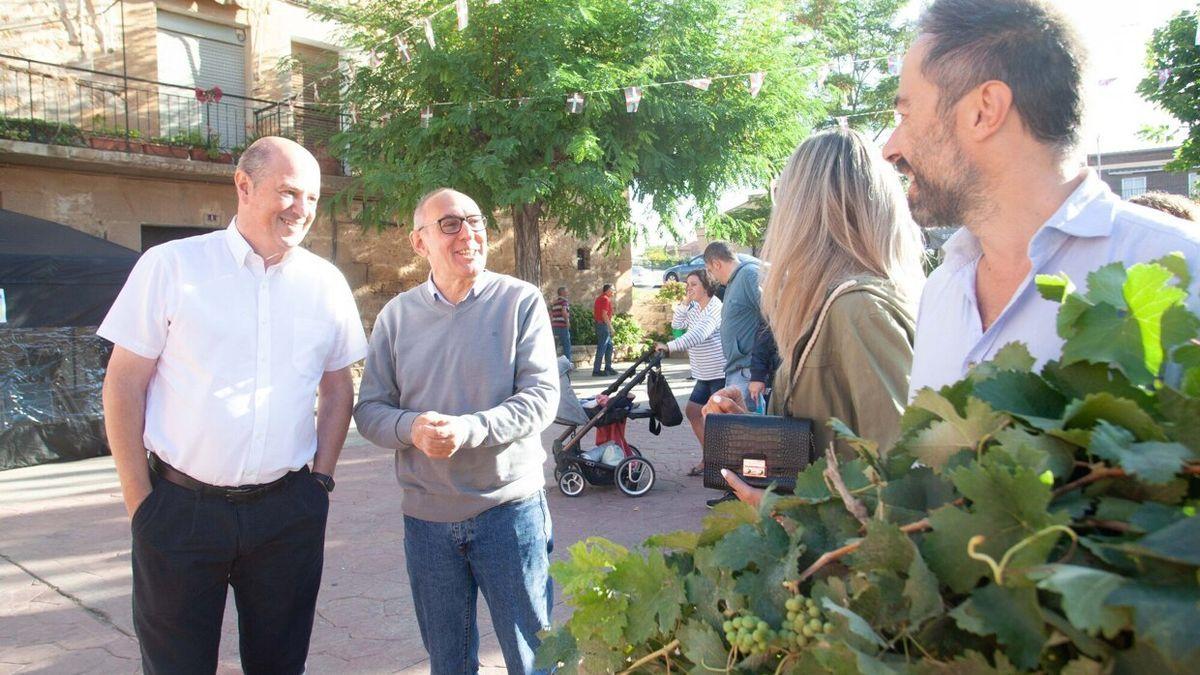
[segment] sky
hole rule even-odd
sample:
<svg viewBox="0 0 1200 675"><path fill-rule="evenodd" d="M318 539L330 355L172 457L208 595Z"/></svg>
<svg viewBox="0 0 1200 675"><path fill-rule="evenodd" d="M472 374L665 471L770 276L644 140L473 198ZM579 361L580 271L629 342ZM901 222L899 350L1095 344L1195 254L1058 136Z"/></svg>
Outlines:
<svg viewBox="0 0 1200 675"><path fill-rule="evenodd" d="M1087 154L1116 152L1155 145L1139 138L1137 133L1143 126L1173 123L1173 118L1138 95L1135 90L1138 82L1144 77L1146 46L1154 30L1180 11L1197 9L1200 0L1050 0L1075 24L1089 53L1089 67L1085 77L1085 101L1087 112L1083 135L1083 149ZM650 232L649 244L664 243L670 236L655 232L653 212L634 206L635 219L646 223ZM924 0L913 0L903 18L914 20L928 3ZM744 199L744 191L731 191L722 201L722 207L734 206ZM685 241L695 236L688 226L684 231ZM634 246L635 252L642 250L647 243L640 243ZM1196 58L1200 62L1200 47Z"/></svg>

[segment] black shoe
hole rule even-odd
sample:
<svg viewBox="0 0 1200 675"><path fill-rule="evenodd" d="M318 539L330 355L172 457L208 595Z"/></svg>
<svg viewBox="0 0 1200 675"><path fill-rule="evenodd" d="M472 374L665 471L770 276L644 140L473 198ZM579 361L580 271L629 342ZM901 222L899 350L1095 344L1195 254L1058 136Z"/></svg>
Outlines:
<svg viewBox="0 0 1200 675"><path fill-rule="evenodd" d="M593 370L592 372L592 376L595 377L599 377L605 374L599 371Z"/></svg>
<svg viewBox="0 0 1200 675"><path fill-rule="evenodd" d="M613 376L615 376L619 374L617 371L611 368L609 368L604 371L604 375Z"/></svg>
<svg viewBox="0 0 1200 675"><path fill-rule="evenodd" d="M727 491L723 496L716 498L706 500L706 506L710 509L721 503L737 499L736 495L731 491Z"/></svg>

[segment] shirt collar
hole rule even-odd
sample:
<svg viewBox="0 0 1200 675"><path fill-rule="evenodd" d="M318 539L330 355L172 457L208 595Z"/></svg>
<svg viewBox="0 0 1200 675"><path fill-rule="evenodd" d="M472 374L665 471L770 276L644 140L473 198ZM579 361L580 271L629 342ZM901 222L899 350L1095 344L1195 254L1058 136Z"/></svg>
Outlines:
<svg viewBox="0 0 1200 675"><path fill-rule="evenodd" d="M1030 255L1040 233L1047 230L1055 230L1071 237L1089 238L1110 236L1113 226L1113 212L1110 198L1115 197L1109 187L1092 170L1087 170L1084 179L1035 234L1030 244ZM963 227L953 234L942 247L946 263L958 264L971 260L979 256L981 249L977 239L967 228Z"/></svg>
<svg viewBox="0 0 1200 675"><path fill-rule="evenodd" d="M464 300L475 297L483 286L486 280L485 278L491 273L485 270L477 276L469 292L464 298ZM434 282L432 276L431 272L427 278L427 290L435 301L451 304L442 294Z"/></svg>
<svg viewBox="0 0 1200 675"><path fill-rule="evenodd" d="M235 215L226 230L226 240L233 259L238 266L245 266L250 255L257 255L248 242L237 227ZM273 266L281 268L296 257L295 248L285 252L281 259Z"/></svg>

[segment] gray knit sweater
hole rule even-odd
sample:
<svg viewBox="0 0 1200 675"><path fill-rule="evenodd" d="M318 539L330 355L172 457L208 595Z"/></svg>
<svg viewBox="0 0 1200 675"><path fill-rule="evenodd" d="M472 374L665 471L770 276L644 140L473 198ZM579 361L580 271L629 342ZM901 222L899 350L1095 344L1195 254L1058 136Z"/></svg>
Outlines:
<svg viewBox="0 0 1200 675"><path fill-rule="evenodd" d="M402 509L407 516L438 522L460 522L495 506L527 497L542 488L544 453L539 434L552 422L559 397L554 343L547 312L540 291L526 282L487 271L470 295L454 307L433 297L424 283L393 298L377 316L354 416L360 435L377 445L395 450L395 473L403 492ZM431 459L411 444L411 428L416 417L425 410L465 417L471 430L463 447L448 459Z"/></svg>

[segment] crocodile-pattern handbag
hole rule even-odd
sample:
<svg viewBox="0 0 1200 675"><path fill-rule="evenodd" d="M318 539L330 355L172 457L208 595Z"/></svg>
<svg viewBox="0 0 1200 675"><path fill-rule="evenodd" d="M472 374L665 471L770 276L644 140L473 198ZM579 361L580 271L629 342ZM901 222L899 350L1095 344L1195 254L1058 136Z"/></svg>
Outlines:
<svg viewBox="0 0 1200 675"><path fill-rule="evenodd" d="M813 432L814 423L811 419L759 414L710 414L705 417L703 459L704 464L703 483L706 488L726 490L730 487L721 475L721 470L726 469L737 474L747 483L755 487L764 488L773 483L783 492L793 491L797 475L819 457L823 449L815 448ZM818 314L814 328L800 357L791 371L792 380L785 391L783 409L787 409L791 391L811 351L831 305L838 296L855 286L855 281L846 281L831 291Z"/></svg>

